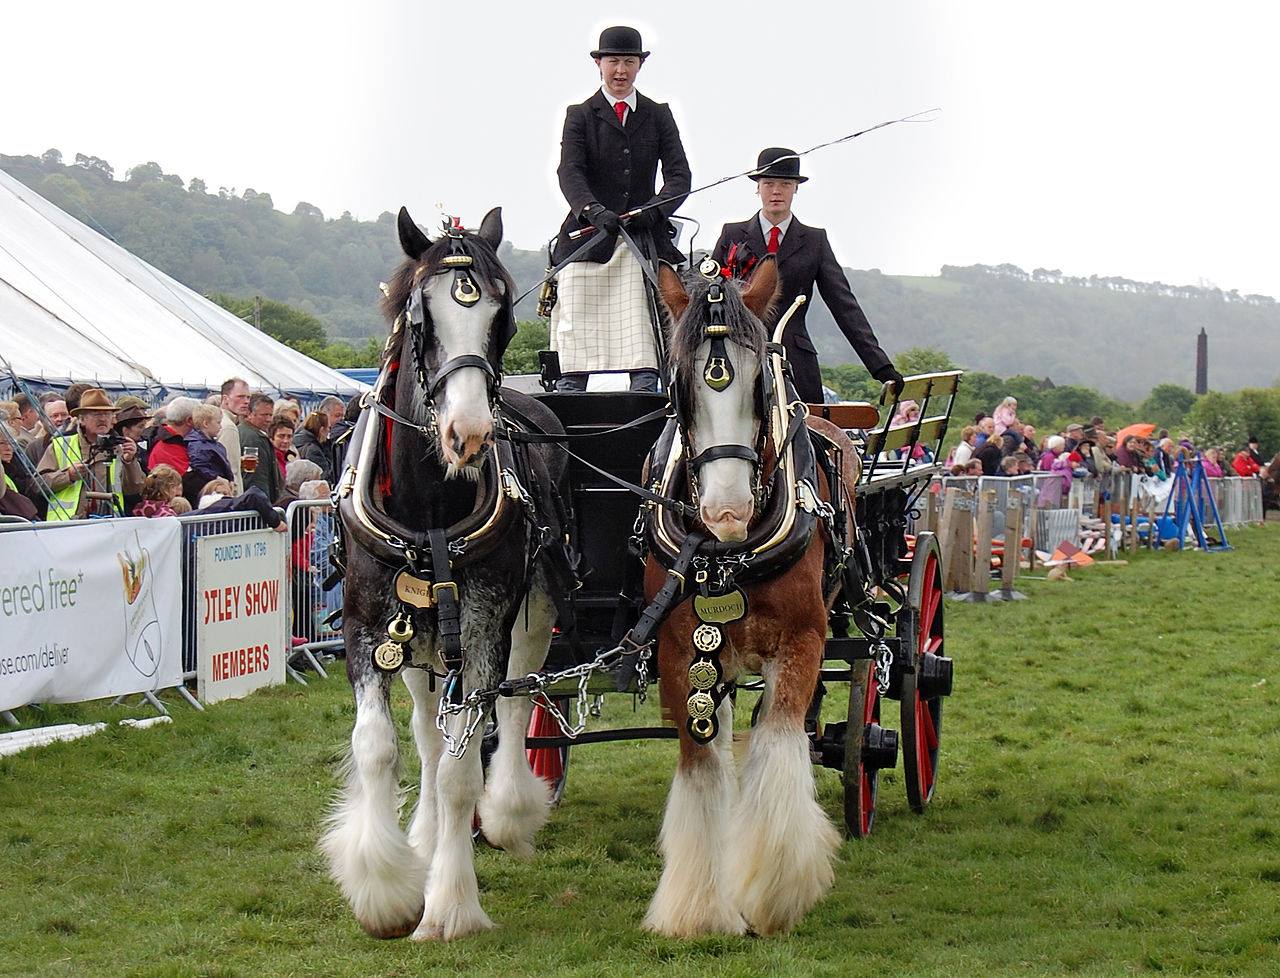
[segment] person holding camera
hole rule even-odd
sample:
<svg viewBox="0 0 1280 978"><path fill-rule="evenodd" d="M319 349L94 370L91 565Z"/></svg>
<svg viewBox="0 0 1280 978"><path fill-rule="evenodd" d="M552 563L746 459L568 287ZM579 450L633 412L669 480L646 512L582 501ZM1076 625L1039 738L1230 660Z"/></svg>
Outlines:
<svg viewBox="0 0 1280 978"><path fill-rule="evenodd" d="M90 516L125 516L124 495L140 493L145 478L139 463L136 443L129 438L112 432L117 410L106 393L101 388L91 388L83 393L76 407L71 410L75 429L52 437L37 468L54 496L46 517L51 521L78 519Z"/></svg>

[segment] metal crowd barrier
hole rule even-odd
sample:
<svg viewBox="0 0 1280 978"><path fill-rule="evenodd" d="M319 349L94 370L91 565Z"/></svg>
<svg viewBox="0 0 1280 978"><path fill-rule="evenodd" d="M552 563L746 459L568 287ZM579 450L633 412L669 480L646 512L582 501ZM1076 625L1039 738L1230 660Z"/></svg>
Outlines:
<svg viewBox="0 0 1280 978"><path fill-rule="evenodd" d="M327 556L334 537L336 515L329 499L294 500L288 507L286 513L290 544L289 579L289 610L295 652L301 653L321 675L326 675L314 653L343 648L340 620L343 598L343 584L341 579L328 588L324 585L332 570Z"/></svg>
<svg viewBox="0 0 1280 978"><path fill-rule="evenodd" d="M1223 526L1238 526L1250 523L1262 523L1264 518L1262 491L1262 483L1260 479L1233 476L1220 478L1210 478L1206 480L1213 491Z"/></svg>

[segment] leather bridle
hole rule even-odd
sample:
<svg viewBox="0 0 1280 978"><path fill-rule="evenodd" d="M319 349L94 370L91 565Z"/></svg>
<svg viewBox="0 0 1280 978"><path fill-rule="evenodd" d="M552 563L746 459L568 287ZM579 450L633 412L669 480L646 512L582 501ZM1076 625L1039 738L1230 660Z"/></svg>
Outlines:
<svg viewBox="0 0 1280 978"><path fill-rule="evenodd" d="M491 407L496 407L502 380L501 366L503 354L516 332L514 311L508 300L499 314L505 319L490 345L490 356L465 354L450 358L432 372L427 365L428 339L425 281L416 281L406 301L404 316L412 341L412 352L419 383L426 394L430 427L436 428L436 400L448 377L460 370L470 368L479 369L485 374L487 391ZM448 293L454 302L467 309L476 305L484 295L474 275L474 258L467 252L463 232L458 227L447 227L444 234L450 240L450 252L426 278L450 274L454 276Z"/></svg>
<svg viewBox="0 0 1280 978"><path fill-rule="evenodd" d="M774 404L774 397L770 366L767 357L762 359L762 368L756 383L755 402L761 425L756 445L726 444L711 446L688 458L686 467L692 498L696 501L700 496L699 473L702 466L715 460L733 458L748 462L753 468L752 490L758 512L765 502L767 491L763 475L763 451L769 437ZM715 393L727 390L737 379L725 344L731 341L725 318L725 287L719 264L708 256L699 267L699 272L708 282L708 316L702 330L703 337L711 342L709 354L702 371L702 382ZM692 448L689 420L677 417L677 422L681 425L684 443Z"/></svg>

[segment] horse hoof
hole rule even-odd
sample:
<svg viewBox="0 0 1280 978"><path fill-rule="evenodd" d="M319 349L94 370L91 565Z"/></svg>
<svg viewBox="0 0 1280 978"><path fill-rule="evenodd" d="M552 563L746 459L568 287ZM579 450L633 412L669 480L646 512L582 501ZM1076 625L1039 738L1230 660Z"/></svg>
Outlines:
<svg viewBox="0 0 1280 978"><path fill-rule="evenodd" d="M369 935L380 940L390 940L403 938L409 936L417 927L423 915L425 908L425 904L419 908L415 915L397 924L379 927L369 925L362 922L362 926Z"/></svg>
<svg viewBox="0 0 1280 978"><path fill-rule="evenodd" d="M469 910L461 907L450 908L443 916L430 920L425 917L409 937L414 941L449 942L492 929L494 924L481 908L477 906Z"/></svg>

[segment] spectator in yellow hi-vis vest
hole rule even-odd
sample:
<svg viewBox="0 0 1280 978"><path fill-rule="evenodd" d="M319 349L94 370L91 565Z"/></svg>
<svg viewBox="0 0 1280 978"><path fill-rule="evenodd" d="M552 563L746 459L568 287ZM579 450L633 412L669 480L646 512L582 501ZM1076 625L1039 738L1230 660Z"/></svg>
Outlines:
<svg viewBox="0 0 1280 978"><path fill-rule="evenodd" d="M137 457L137 446L132 439L111 435L116 409L105 392L99 388L92 388L83 394L78 405L71 412L76 424L73 431L53 436L39 464L39 471L53 494L47 516L49 520L65 520L96 516L124 516L124 493L139 493L145 479Z"/></svg>

